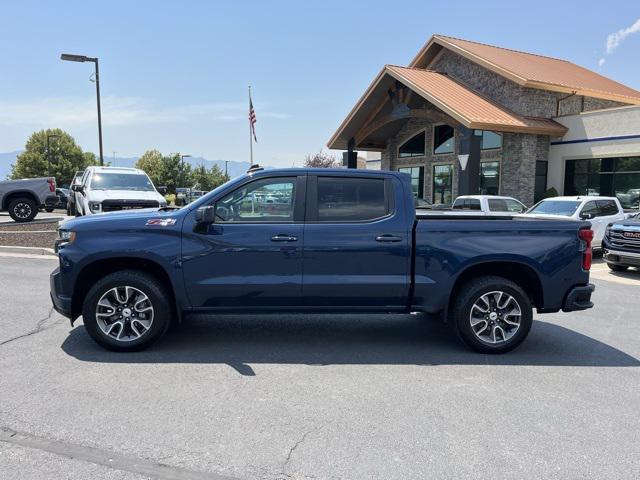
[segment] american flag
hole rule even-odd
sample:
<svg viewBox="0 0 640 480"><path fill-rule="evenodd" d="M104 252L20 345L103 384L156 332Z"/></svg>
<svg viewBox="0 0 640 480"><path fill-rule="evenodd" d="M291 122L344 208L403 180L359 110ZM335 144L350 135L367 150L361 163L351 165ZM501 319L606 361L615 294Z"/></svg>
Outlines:
<svg viewBox="0 0 640 480"><path fill-rule="evenodd" d="M255 125L257 120L253 105L252 102L251 97L250 95L249 114L248 118L250 123L251 129L253 136L255 142L257 143L257 139L255 129Z"/></svg>

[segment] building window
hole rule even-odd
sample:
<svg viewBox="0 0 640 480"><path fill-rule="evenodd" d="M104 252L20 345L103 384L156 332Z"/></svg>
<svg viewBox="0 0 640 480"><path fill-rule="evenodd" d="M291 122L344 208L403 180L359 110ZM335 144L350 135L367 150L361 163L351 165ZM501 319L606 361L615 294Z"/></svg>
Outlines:
<svg viewBox="0 0 640 480"><path fill-rule="evenodd" d="M420 132L408 140L399 147L399 157L401 158L414 157L425 156L425 150L426 141L425 130Z"/></svg>
<svg viewBox="0 0 640 480"><path fill-rule="evenodd" d="M536 203L544 198L546 191L547 185L548 161L536 161L535 176L534 198L534 202Z"/></svg>
<svg viewBox="0 0 640 480"><path fill-rule="evenodd" d="M411 185L414 198L423 199L424 197L424 167L407 167L405 168L399 168L398 171L400 172L409 174L411 177Z"/></svg>
<svg viewBox="0 0 640 480"><path fill-rule="evenodd" d="M438 125L434 127L434 154L439 154L454 153L454 130L452 126L446 125Z"/></svg>
<svg viewBox="0 0 640 480"><path fill-rule="evenodd" d="M640 156L630 157L570 160L566 160L564 195L589 195L616 196L625 209L636 209L640 207Z"/></svg>
<svg viewBox="0 0 640 480"><path fill-rule="evenodd" d="M433 186L432 203L437 204L452 204L453 165L434 165L433 170Z"/></svg>
<svg viewBox="0 0 640 480"><path fill-rule="evenodd" d="M479 136L481 132L481 150L485 150L498 149L502 148L502 134L497 133L492 131L479 131L476 130L475 134Z"/></svg>
<svg viewBox="0 0 640 480"><path fill-rule="evenodd" d="M491 162L481 162L480 167L480 189L479 193L485 195L499 195L500 175L500 163L496 161Z"/></svg>

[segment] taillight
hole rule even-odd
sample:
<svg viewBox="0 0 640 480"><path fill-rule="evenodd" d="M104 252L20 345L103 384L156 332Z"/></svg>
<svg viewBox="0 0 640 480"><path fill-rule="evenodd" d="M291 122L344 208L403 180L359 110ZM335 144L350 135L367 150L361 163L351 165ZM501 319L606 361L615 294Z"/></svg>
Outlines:
<svg viewBox="0 0 640 480"><path fill-rule="evenodd" d="M594 235L593 230L586 228L579 230L579 238L585 242L585 248L583 252L582 264L582 268L587 271L590 270L592 263L592 258L593 254L592 249L592 242Z"/></svg>
<svg viewBox="0 0 640 480"><path fill-rule="evenodd" d="M51 177L49 177L47 181L48 181L49 185L50 192L55 192L56 188L56 185L55 178Z"/></svg>

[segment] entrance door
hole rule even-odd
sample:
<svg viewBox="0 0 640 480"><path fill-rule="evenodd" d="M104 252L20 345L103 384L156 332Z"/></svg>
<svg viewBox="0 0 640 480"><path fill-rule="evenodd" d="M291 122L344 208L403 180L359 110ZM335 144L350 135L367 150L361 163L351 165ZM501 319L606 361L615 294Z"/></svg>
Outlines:
<svg viewBox="0 0 640 480"><path fill-rule="evenodd" d="M216 214L215 223L204 229L196 227L194 211L185 221L183 227L183 273L187 294L193 307L197 308L242 309L267 309L271 307L295 307L301 305L304 196L306 176L302 175L250 180L215 202Z"/></svg>

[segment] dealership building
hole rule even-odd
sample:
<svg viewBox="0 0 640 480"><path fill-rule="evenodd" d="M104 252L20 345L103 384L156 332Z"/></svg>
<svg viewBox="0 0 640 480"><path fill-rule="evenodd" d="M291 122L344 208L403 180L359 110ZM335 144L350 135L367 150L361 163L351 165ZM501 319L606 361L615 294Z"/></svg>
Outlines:
<svg viewBox="0 0 640 480"><path fill-rule="evenodd" d="M560 195L617 195L626 208L637 208L640 200L640 92L568 61L434 34L408 66L385 65L328 142L329 149L348 150L354 168L357 152L380 152L380 168L410 173L415 195L435 203L450 203L457 195L482 193L513 196L530 206L552 188Z"/></svg>

